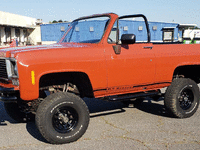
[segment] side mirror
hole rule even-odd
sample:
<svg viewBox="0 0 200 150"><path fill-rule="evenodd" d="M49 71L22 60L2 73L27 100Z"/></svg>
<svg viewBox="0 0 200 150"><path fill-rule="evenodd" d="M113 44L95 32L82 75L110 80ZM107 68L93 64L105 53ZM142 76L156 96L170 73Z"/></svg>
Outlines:
<svg viewBox="0 0 200 150"><path fill-rule="evenodd" d="M121 40L122 44L134 44L136 40L136 36L133 34L124 34L121 36Z"/></svg>

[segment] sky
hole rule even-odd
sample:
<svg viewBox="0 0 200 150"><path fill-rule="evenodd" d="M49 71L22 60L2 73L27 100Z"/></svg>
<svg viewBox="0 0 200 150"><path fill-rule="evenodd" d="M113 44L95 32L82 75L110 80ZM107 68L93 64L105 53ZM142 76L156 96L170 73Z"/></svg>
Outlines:
<svg viewBox="0 0 200 150"><path fill-rule="evenodd" d="M50 21L56 20L71 21L80 17L95 14L105 13L112 12L117 14L120 16L124 15L139 14L145 14L149 21L166 22L173 22L181 24L197 24L200 28L200 0L70 0L10 0L0 0L0 11L3 11L16 14L35 18L40 19L47 23Z"/></svg>

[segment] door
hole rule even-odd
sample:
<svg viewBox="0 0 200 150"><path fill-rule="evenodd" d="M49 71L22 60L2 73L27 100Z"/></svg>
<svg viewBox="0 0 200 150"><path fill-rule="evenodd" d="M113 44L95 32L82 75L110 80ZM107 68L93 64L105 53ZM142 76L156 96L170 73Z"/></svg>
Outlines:
<svg viewBox="0 0 200 150"><path fill-rule="evenodd" d="M155 65L153 45L150 41L150 37L148 25L146 17L142 15L132 15L128 16L123 16L118 19L115 23L108 39L108 43L105 49L105 54L107 65L108 90L108 94L112 95L117 94L121 94L135 92L144 90L144 91L148 89L149 85L154 84L155 70ZM134 44L121 45L121 54L115 54L113 47L116 43L120 44L120 37L124 34L133 34L136 36L136 40ZM138 21L132 18L138 18ZM141 20L142 17L142 22Z"/></svg>
<svg viewBox="0 0 200 150"><path fill-rule="evenodd" d="M122 45L121 48L121 53L116 55L112 47L114 45L109 45L106 49L105 54L107 65L108 74L107 72L108 80L108 93L113 93L119 94L120 92L124 93L126 91L127 93L133 91L137 90L139 87L140 91L142 89L148 88L146 87L154 82L155 72L155 64L153 46L151 43L139 43L141 44L136 44Z"/></svg>

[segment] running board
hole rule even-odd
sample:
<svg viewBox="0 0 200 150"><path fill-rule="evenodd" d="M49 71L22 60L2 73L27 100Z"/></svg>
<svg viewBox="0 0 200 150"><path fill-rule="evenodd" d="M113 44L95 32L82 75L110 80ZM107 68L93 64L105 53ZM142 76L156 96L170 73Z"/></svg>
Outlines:
<svg viewBox="0 0 200 150"><path fill-rule="evenodd" d="M144 97L152 96L161 95L161 93L159 92L152 92L148 93L142 93L128 94L123 95L111 96L104 97L103 100L114 101L121 101L129 99L139 98Z"/></svg>

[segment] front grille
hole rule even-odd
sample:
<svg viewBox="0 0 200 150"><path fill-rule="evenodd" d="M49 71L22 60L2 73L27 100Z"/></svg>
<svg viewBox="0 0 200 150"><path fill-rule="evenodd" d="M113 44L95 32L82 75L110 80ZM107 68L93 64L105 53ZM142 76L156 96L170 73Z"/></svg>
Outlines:
<svg viewBox="0 0 200 150"><path fill-rule="evenodd" d="M0 78L7 79L8 79L7 71L6 66L6 60L4 59L0 59Z"/></svg>

